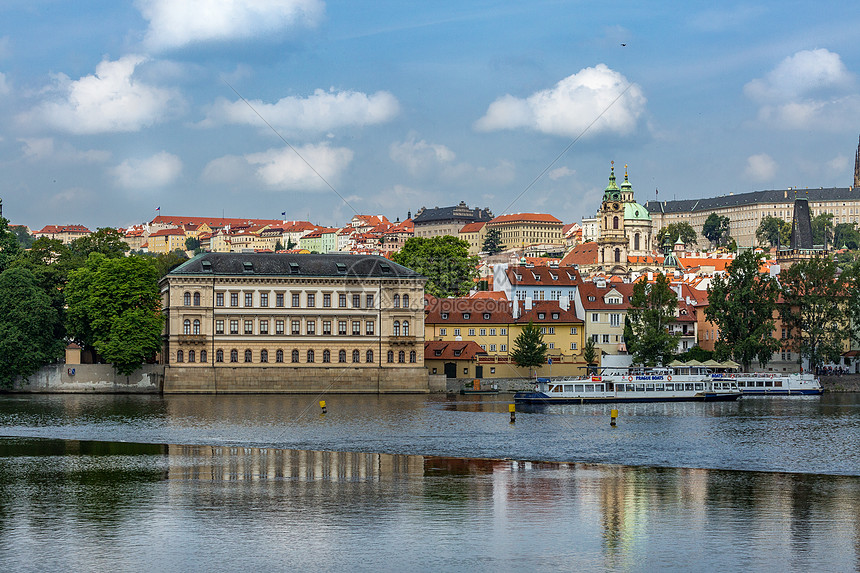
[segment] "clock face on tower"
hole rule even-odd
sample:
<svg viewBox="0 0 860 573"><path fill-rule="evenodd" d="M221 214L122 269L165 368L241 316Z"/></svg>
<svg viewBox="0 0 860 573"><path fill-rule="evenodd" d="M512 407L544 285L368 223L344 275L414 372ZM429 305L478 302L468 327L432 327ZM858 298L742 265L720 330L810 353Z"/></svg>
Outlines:
<svg viewBox="0 0 860 573"><path fill-rule="evenodd" d="M620 207L618 203L614 203L612 207L614 211L615 210L619 210L619 206Z"/></svg>

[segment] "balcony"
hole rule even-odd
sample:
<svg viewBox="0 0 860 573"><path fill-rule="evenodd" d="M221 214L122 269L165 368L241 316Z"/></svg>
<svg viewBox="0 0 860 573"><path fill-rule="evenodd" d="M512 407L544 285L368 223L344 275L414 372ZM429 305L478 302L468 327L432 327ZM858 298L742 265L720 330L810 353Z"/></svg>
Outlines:
<svg viewBox="0 0 860 573"><path fill-rule="evenodd" d="M182 343L189 344L205 344L207 340L207 336L202 334L179 334L178 337L178 341Z"/></svg>
<svg viewBox="0 0 860 573"><path fill-rule="evenodd" d="M416 336L407 336L393 335L389 337L389 343L393 345L414 345L416 341Z"/></svg>

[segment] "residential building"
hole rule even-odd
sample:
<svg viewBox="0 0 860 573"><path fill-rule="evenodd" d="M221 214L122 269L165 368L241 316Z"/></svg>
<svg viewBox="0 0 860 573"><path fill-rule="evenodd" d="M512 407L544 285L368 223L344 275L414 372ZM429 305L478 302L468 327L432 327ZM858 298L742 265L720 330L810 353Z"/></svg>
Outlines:
<svg viewBox="0 0 860 573"><path fill-rule="evenodd" d="M583 282L576 291L575 307L577 315L584 318L586 335L592 339L599 353L613 355L627 352L623 337L624 323L632 298L633 285L629 283L614 283L599 279L594 282Z"/></svg>
<svg viewBox="0 0 860 573"><path fill-rule="evenodd" d="M467 224L477 222L486 222L492 219L492 213L489 209L471 208L461 201L458 205L450 207L428 209L424 207L418 210L412 219L414 226L414 233L415 237L451 236L458 237L460 229Z"/></svg>
<svg viewBox="0 0 860 573"><path fill-rule="evenodd" d="M380 257L343 255L304 255L273 253L203 253L176 268L160 281L166 323L163 355L166 362L164 392L318 392L427 392L427 380L423 362L424 337L423 276Z"/></svg>
<svg viewBox="0 0 860 573"><path fill-rule="evenodd" d="M577 269L573 267L549 266L538 267L533 265L510 266L506 264L498 264L494 266L493 283L493 290L503 292L508 300L521 302L551 300L558 301L563 309L568 309L571 302L575 299L577 288L583 282Z"/></svg>
<svg viewBox="0 0 860 573"><path fill-rule="evenodd" d="M460 230L458 234L459 238L469 244L469 250L468 252L470 256L478 255L483 249L484 240L486 236L485 231L486 222L481 221L464 225Z"/></svg>
<svg viewBox="0 0 860 573"><path fill-rule="evenodd" d="M564 245L564 238L562 234L563 222L550 214L538 213L517 213L498 216L486 223L484 234L493 229L499 231L502 243L508 248L523 248L533 245Z"/></svg>
<svg viewBox="0 0 860 573"><path fill-rule="evenodd" d="M186 250L186 236L184 230L180 228L167 228L151 233L147 240L148 247L147 248L149 253L166 254L178 249L184 251Z"/></svg>
<svg viewBox="0 0 860 573"><path fill-rule="evenodd" d="M46 238L59 240L64 244L69 244L76 239L85 236L90 235L91 231L86 227L82 225L48 225L33 233L36 239L44 237Z"/></svg>
<svg viewBox="0 0 860 573"><path fill-rule="evenodd" d="M471 341L425 341L424 346L425 365L429 374L445 374L448 378L479 379L484 378L484 366L478 362L478 358L487 354L479 345Z"/></svg>

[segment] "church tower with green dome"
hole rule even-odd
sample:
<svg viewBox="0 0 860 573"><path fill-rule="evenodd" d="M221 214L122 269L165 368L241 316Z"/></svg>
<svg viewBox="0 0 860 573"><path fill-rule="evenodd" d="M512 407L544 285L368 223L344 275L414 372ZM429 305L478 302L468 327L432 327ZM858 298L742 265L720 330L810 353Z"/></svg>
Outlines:
<svg viewBox="0 0 860 573"><path fill-rule="evenodd" d="M635 201L633 187L629 180L626 165L623 183L618 187L614 170L614 162L612 162L608 186L604 190L603 198L597 217L600 227L600 233L598 239L598 262L606 273L615 274L625 274L629 269L629 257L634 257L636 261L645 261L652 254L651 245L653 234L651 226L651 217L647 210Z"/></svg>

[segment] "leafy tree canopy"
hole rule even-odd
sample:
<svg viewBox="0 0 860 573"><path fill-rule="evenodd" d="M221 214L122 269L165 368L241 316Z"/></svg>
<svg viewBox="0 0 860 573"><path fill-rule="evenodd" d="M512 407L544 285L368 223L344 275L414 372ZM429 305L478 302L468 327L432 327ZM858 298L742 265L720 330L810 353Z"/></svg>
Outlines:
<svg viewBox="0 0 860 573"><path fill-rule="evenodd" d="M9 227L8 229L14 233L19 243L23 249L29 249L35 240L35 236L29 233L25 225L14 225Z"/></svg>
<svg viewBox="0 0 860 573"><path fill-rule="evenodd" d="M641 279L634 285L632 299L628 314L633 335L626 343L628 350L633 356L633 362L647 366L666 365L673 359L681 335L669 333L669 326L676 321L675 313L677 306L677 295L671 288L668 278L659 272L653 285Z"/></svg>
<svg viewBox="0 0 860 573"><path fill-rule="evenodd" d="M501 232L497 229L493 228L488 230L485 236L482 248L483 251L490 255L498 254L504 250L504 246L501 239Z"/></svg>
<svg viewBox="0 0 860 573"><path fill-rule="evenodd" d="M778 217L768 215L763 218L760 223L755 235L760 244L768 244L773 247L780 245L785 246L790 245L791 224Z"/></svg>
<svg viewBox="0 0 860 573"><path fill-rule="evenodd" d="M72 337L87 346L94 347L107 362L112 363L120 374L130 374L160 349L163 320L160 310L161 301L157 284L158 276L155 266L146 258L135 256L119 258L108 258L100 253L93 253L88 257L86 266L71 272L66 289L68 331Z"/></svg>
<svg viewBox="0 0 860 573"><path fill-rule="evenodd" d="M583 359L590 368L597 364L597 349L593 340L590 336L588 336L583 346L583 351L582 355Z"/></svg>
<svg viewBox="0 0 860 573"><path fill-rule="evenodd" d="M129 249L128 245L123 239L123 234L115 228L98 228L97 231L89 235L77 238L69 244L69 251L72 257L85 262L90 253L100 253L110 258L124 257Z"/></svg>
<svg viewBox="0 0 860 573"><path fill-rule="evenodd" d="M459 296L466 295L474 285L474 280L478 275L477 267L478 257L468 255L468 243L452 236L438 236L429 238L415 237L408 239L401 250L393 254L392 260L423 275L429 279L425 287L426 292L438 297Z"/></svg>
<svg viewBox="0 0 860 573"><path fill-rule="evenodd" d="M719 246L727 243L730 237L730 218L711 213L703 224L702 233L703 236L716 246Z"/></svg>
<svg viewBox="0 0 860 573"><path fill-rule="evenodd" d="M857 259L844 270L842 277L844 281L846 308L846 313L850 327L849 334L852 339L856 344L860 344L860 259Z"/></svg>
<svg viewBox="0 0 860 573"><path fill-rule="evenodd" d="M734 359L747 370L755 359L764 368L780 345L780 341L773 337L774 321L773 317L779 294L779 286L776 280L760 270L761 257L750 250L738 255L728 267L726 275L715 275L708 290L709 305L705 310L705 317L717 326L720 336L715 345L715 353L718 360Z"/></svg>
<svg viewBox="0 0 860 573"><path fill-rule="evenodd" d="M0 272L8 268L17 257L21 253L22 249L15 234L9 230L7 219L0 217Z"/></svg>
<svg viewBox="0 0 860 573"><path fill-rule="evenodd" d="M656 237L658 243L658 247L662 247L668 237L673 245L679 237L686 247L696 244L696 240L697 234L691 225L686 222L678 222L676 223L671 223L660 230Z"/></svg>
<svg viewBox="0 0 860 573"><path fill-rule="evenodd" d="M58 329L59 317L48 296L40 287L34 274L26 268L14 267L0 273L0 324L0 387L10 388L17 376L27 377L44 365L62 358L64 348L63 340L54 335Z"/></svg>
<svg viewBox="0 0 860 573"><path fill-rule="evenodd" d="M546 363L548 346L544 341L539 327L530 321L522 330L515 340L509 356L518 366L533 369L541 366Z"/></svg>
<svg viewBox="0 0 860 573"><path fill-rule="evenodd" d="M841 356L842 344L848 333L844 329L845 314L843 308L839 303L846 294L841 280L837 281L837 268L834 262L825 256L797 262L787 269L781 271L780 276L784 304L779 308L783 322L791 334L791 347L809 361L810 368L813 372L825 363L837 361Z"/></svg>
<svg viewBox="0 0 860 573"><path fill-rule="evenodd" d="M839 248L844 246L852 250L860 249L860 232L856 228L856 223L840 223L835 226L834 231L834 247Z"/></svg>
<svg viewBox="0 0 860 573"><path fill-rule="evenodd" d="M833 246L834 242L833 229L834 231L833 220L834 217L832 213L822 213L812 218L811 222L812 228L812 240L814 245L822 245Z"/></svg>

